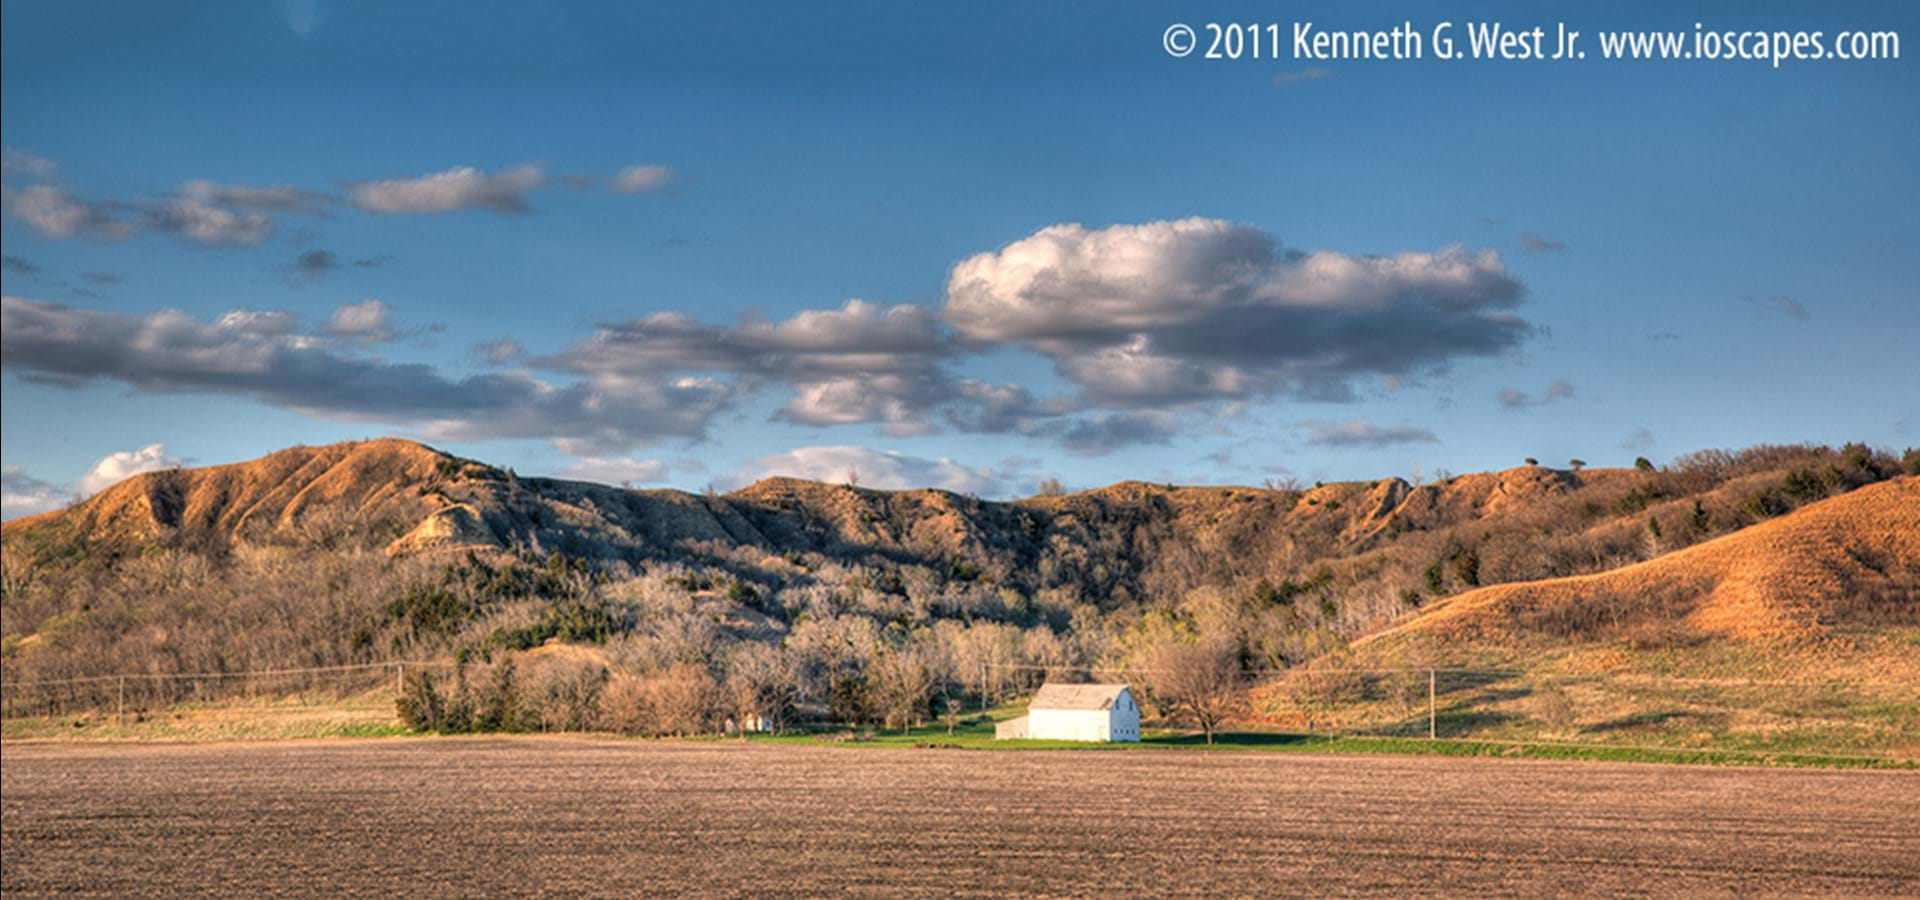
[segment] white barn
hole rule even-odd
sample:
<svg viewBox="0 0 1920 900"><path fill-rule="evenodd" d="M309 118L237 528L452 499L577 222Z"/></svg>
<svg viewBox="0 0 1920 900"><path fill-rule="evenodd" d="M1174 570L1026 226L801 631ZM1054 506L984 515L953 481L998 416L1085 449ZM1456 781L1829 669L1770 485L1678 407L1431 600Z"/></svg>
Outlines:
<svg viewBox="0 0 1920 900"><path fill-rule="evenodd" d="M996 727L996 739L1025 738L1098 742L1139 741L1139 708L1127 684L1048 684L1042 686L1031 702L1027 716L999 723Z"/></svg>

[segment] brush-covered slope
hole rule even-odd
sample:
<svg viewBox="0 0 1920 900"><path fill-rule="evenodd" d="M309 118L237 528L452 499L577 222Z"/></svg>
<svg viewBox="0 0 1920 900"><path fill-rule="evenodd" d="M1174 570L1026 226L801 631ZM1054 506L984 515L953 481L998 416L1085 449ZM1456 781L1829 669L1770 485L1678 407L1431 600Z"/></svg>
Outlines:
<svg viewBox="0 0 1920 900"><path fill-rule="evenodd" d="M1130 481L1076 493L997 502L939 490L884 491L774 477L721 496L532 478L402 440L291 448L248 463L138 475L70 508L5 524L1 617L8 648L32 646L43 663L73 649L63 672L115 671L130 655L157 654L162 666L303 664L450 648L519 616L567 619L585 602L617 633L640 630L687 595L710 621L752 621L751 640L781 641L805 621L844 620L911 631L948 619L987 621L1073 639L1085 664L1150 612L1234 636L1250 659L1291 666L1328 634L1358 639L1412 610L1438 609L1402 630L1497 644L1506 633L1589 632L1630 622L1679 622L1691 633L1738 639L1821 627L1862 603L1865 617L1913 595L1913 478L1887 483L1900 464L1867 448L1775 447L1694 456L1666 469L1568 471L1530 466L1414 484L1395 478L1302 487L1186 487Z"/></svg>
<svg viewBox="0 0 1920 900"><path fill-rule="evenodd" d="M1868 448L1772 447L1689 456L1664 469L1562 471L1532 466L1413 484L1395 478L1304 487L1186 487L1138 482L1001 503L939 490L882 491L774 477L721 496L527 477L406 441L384 440L290 449L248 463L138 475L68 509L7 524L0 532L0 670L10 681L91 678L118 673L238 672L430 658L494 658L550 645L590 646L625 672L658 672L691 661L722 668L743 660L790 673L811 696L828 696L828 674L856 672L895 651L922 654L961 683L986 660L1022 667L1131 665L1166 635L1193 633L1231 643L1242 660L1262 669L1361 665L1521 669L1556 680L1597 672L1762 677L1920 678L1914 477L1896 477L1902 463ZM1627 696L1606 701L1626 718L1648 711ZM1522 696L1506 679L1484 689ZM1411 613L1413 621L1365 638Z"/></svg>
<svg viewBox="0 0 1920 900"><path fill-rule="evenodd" d="M1741 641L1791 641L1837 637L1882 626L1920 626L1920 478L1905 476L1838 495L1687 549L1599 574L1495 585L1461 593L1364 642L1381 650L1419 643L1477 649L1558 643L1592 643L1618 640L1682 648L1719 639Z"/></svg>

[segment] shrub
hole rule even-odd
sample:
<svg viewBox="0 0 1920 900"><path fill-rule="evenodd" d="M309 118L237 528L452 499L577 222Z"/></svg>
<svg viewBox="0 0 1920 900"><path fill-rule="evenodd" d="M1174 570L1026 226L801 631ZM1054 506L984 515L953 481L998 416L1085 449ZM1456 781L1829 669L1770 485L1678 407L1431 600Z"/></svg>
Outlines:
<svg viewBox="0 0 1920 900"><path fill-rule="evenodd" d="M1825 496L1828 490L1828 483L1809 469L1795 469L1786 476L1781 487L1787 496L1803 501L1808 501ZM1835 476L1840 475L1839 471L1829 468Z"/></svg>
<svg viewBox="0 0 1920 900"><path fill-rule="evenodd" d="M1704 534L1711 529L1711 517L1699 499L1694 500L1689 522L1694 532Z"/></svg>
<svg viewBox="0 0 1920 900"><path fill-rule="evenodd" d="M729 586L727 594L729 601L738 605L758 608L760 599L759 592L749 583L739 580L734 580Z"/></svg>
<svg viewBox="0 0 1920 900"><path fill-rule="evenodd" d="M480 732L510 732L524 730L521 715L522 708L515 693L515 663L510 657L489 666L479 686L473 692L468 705L471 710L470 730Z"/></svg>
<svg viewBox="0 0 1920 900"><path fill-rule="evenodd" d="M849 724L864 723L870 719L870 696L867 682L859 668L851 665L835 666L828 679L828 704L830 713L835 720Z"/></svg>
<svg viewBox="0 0 1920 900"><path fill-rule="evenodd" d="M550 602L536 623L518 628L499 628L489 635L486 643L490 647L518 650L528 650L554 640L577 643L605 643L618 627L618 623L605 604L596 600L569 600Z"/></svg>
<svg viewBox="0 0 1920 900"><path fill-rule="evenodd" d="M1757 520L1769 518L1787 511L1787 505L1774 490L1768 489L1748 497L1743 509L1750 518Z"/></svg>
<svg viewBox="0 0 1920 900"><path fill-rule="evenodd" d="M1541 721L1553 728L1563 730L1571 727L1577 723L1577 711L1570 697L1564 689L1556 685L1548 684L1542 686L1534 693L1535 707Z"/></svg>
<svg viewBox="0 0 1920 900"><path fill-rule="evenodd" d="M403 689L396 701L398 715L409 730L419 732L441 731L445 720L445 703L436 688L431 674L426 671L417 671L406 678Z"/></svg>
<svg viewBox="0 0 1920 900"><path fill-rule="evenodd" d="M540 669L529 685L527 704L535 714L538 730L554 732L586 731L593 727L597 714L600 694L607 682L608 674L604 667L583 662L554 662Z"/></svg>
<svg viewBox="0 0 1920 900"><path fill-rule="evenodd" d="M450 590L439 586L416 584L406 588L401 595L387 604L384 610L387 620L405 625L414 636L449 635L473 614L472 609L458 600Z"/></svg>
<svg viewBox="0 0 1920 900"><path fill-rule="evenodd" d="M1453 566L1456 577L1463 583L1470 587L1477 587L1480 583L1479 575L1480 559L1477 550L1470 548L1463 548L1458 554L1453 557Z"/></svg>

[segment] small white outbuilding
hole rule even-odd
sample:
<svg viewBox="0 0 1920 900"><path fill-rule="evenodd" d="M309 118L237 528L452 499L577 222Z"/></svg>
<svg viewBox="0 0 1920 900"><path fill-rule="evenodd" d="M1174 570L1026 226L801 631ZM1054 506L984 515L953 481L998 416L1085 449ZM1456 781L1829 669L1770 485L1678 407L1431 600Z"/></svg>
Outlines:
<svg viewBox="0 0 1920 900"><path fill-rule="evenodd" d="M1139 708L1127 684L1048 684L1042 686L1031 702L1028 716L1000 723L996 728L996 739L1023 738L1099 742L1139 742Z"/></svg>

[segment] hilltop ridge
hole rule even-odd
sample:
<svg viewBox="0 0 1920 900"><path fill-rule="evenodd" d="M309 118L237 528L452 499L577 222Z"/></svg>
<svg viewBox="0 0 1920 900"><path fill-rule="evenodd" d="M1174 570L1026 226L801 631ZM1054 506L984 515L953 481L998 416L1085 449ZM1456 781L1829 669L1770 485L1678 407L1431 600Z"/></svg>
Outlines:
<svg viewBox="0 0 1920 900"><path fill-rule="evenodd" d="M702 659L735 642L837 646L906 641L947 626L1014 635L1001 657L1095 662L1160 626L1232 638L1248 665L1290 667L1347 644L1380 659L1417 650L1420 659L1589 643L1768 642L1909 622L1916 603L1916 479L1867 448L1775 447L1694 455L1665 468L1556 470L1532 465L1417 484L1398 478L1287 487L1198 487L1127 481L1089 490L996 501L936 489L888 490L771 477L719 496L524 476L406 440L376 440L283 450L249 462L139 474L69 508L4 525L6 665L66 676L140 668L189 671L327 664L577 636L641 635Z"/></svg>
<svg viewBox="0 0 1920 900"><path fill-rule="evenodd" d="M1330 532L1348 547L1363 548L1399 533L1500 514L1526 503L1620 477L1624 470L1563 471L1530 466L1454 478L1445 483L1414 486L1399 478L1327 484L1290 492L1251 487L1174 486L1132 480L1078 492L991 502L935 488L884 490L774 476L715 497L671 489L637 490L566 479L521 476L403 439L380 439L315 447L293 447L249 462L138 474L67 509L7 522L8 537L57 530L74 539L109 547L164 540L222 544L235 541L386 536L391 554L502 549L540 539L571 544L568 551L611 558L708 540L780 550L903 543L930 552L1002 543L985 533L996 528L1032 529L1041 518L1068 527L1142 515L1205 519L1204 530L1229 533L1257 521Z"/></svg>

